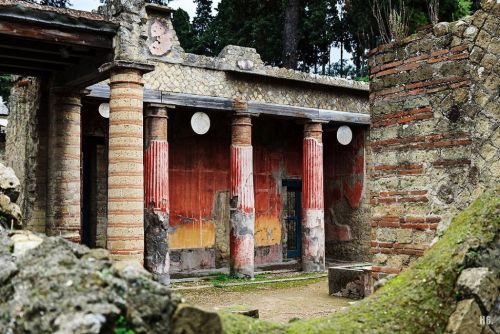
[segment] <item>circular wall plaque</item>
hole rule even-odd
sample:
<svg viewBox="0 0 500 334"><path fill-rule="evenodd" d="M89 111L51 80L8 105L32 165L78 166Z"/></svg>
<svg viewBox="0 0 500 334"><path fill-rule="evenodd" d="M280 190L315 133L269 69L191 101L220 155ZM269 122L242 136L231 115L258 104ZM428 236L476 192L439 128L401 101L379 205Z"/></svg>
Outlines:
<svg viewBox="0 0 500 334"><path fill-rule="evenodd" d="M102 103L101 105L100 103L98 110L100 115L105 118L109 118L109 113L110 109L109 107L109 103Z"/></svg>
<svg viewBox="0 0 500 334"><path fill-rule="evenodd" d="M208 115L206 113L202 112L197 112L192 116L191 120L191 124L193 131L197 134L202 135L206 133L207 133L210 128L210 119Z"/></svg>
<svg viewBox="0 0 500 334"><path fill-rule="evenodd" d="M348 145L352 140L353 134L352 136L352 132L351 127L343 125L345 126L340 126L337 131L337 139L340 144L344 145Z"/></svg>

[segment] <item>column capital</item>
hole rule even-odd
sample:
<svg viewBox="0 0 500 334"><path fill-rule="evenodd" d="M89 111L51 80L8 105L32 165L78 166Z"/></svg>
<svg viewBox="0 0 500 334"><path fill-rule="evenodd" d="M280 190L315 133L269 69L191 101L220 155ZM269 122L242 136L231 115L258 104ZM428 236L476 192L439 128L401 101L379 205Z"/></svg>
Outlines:
<svg viewBox="0 0 500 334"><path fill-rule="evenodd" d="M153 103L150 103L146 105L146 109L144 117L147 118L167 118L168 120L168 111L172 109L176 109L174 105L169 105Z"/></svg>
<svg viewBox="0 0 500 334"><path fill-rule="evenodd" d="M101 73L106 73L118 69L127 69L138 70L143 74L151 72L155 69L155 66L147 63L138 62L126 60L114 60L114 61L106 63L99 67L98 71Z"/></svg>
<svg viewBox="0 0 500 334"><path fill-rule="evenodd" d="M250 116L245 114L235 114L232 118L232 131L231 144L235 145L239 145L252 146L252 121Z"/></svg>
<svg viewBox="0 0 500 334"><path fill-rule="evenodd" d="M322 131L323 133L322 127L322 123L318 122L309 122L304 124L304 138L312 138L317 140L322 143Z"/></svg>
<svg viewBox="0 0 500 334"><path fill-rule="evenodd" d="M246 113L248 109L248 105L247 101L239 97L238 97L234 99L233 98L232 105L233 110L237 113Z"/></svg>

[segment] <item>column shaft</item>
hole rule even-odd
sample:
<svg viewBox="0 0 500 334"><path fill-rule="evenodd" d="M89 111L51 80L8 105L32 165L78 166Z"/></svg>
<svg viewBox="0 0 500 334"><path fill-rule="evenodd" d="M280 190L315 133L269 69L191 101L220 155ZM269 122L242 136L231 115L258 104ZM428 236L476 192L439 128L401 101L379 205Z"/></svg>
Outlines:
<svg viewBox="0 0 500 334"><path fill-rule="evenodd" d="M80 170L81 160L81 92L72 93L61 91L52 92L52 101L49 113L48 177L47 192L47 217L46 234L54 236L61 236L75 242L81 242L81 174Z"/></svg>
<svg viewBox="0 0 500 334"><path fill-rule="evenodd" d="M163 283L168 284L169 280L168 226L169 226L169 188L168 165L168 152L167 129L168 121L166 108L161 106L150 106L146 114L145 121L145 145L144 160L145 226L145 267L158 277Z"/></svg>
<svg viewBox="0 0 500 334"><path fill-rule="evenodd" d="M135 69L118 67L111 70L110 85L109 151L108 190L108 208L107 247L115 258L119 260L136 260L142 263L144 256L144 178L143 155L143 92L142 71Z"/></svg>
<svg viewBox="0 0 500 334"><path fill-rule="evenodd" d="M251 117L242 115L237 115L233 117L232 128L232 140L230 152L230 196L231 200L230 207L230 243L231 273L238 276L245 277L253 277L254 273L254 235L255 213L254 195L253 172L253 152L251 142Z"/></svg>
<svg viewBox="0 0 500 334"><path fill-rule="evenodd" d="M302 222L302 265L303 271L308 272L324 271L325 267L325 243L324 220L324 203L323 180L323 158L322 127L321 123L309 123L305 125L303 147L303 169Z"/></svg>

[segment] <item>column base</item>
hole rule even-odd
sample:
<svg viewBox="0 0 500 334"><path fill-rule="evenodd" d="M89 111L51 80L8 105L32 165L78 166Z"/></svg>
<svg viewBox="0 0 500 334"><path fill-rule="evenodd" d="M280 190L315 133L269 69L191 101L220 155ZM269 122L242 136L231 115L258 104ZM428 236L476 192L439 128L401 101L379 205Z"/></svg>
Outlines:
<svg viewBox="0 0 500 334"><path fill-rule="evenodd" d="M321 272L325 271L325 244L324 221L324 209L304 209L303 216L304 214L302 229L303 227L302 250L302 268L304 272Z"/></svg>
<svg viewBox="0 0 500 334"><path fill-rule="evenodd" d="M231 256L230 263L230 269L231 275L242 278L254 278L254 231L253 229L255 216L253 213L249 214L245 214L238 210L234 210L230 215L231 228L230 241L230 252Z"/></svg>

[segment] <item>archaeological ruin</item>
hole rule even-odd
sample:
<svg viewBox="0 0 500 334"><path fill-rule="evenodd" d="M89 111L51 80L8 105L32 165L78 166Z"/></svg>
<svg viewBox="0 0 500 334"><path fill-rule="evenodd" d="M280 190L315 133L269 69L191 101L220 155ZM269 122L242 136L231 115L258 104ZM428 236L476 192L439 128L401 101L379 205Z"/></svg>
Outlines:
<svg viewBox="0 0 500 334"><path fill-rule="evenodd" d="M432 25L400 41L378 46L369 53L370 84L267 66L255 49L229 45L215 58L186 53L180 45L171 21L172 9L138 0L114 0L97 13L43 6L22 1L0 0L0 72L15 75L10 99L3 161L20 178L15 195L3 200L20 204L8 217L33 232L59 237L90 248L39 236L44 248L70 254L86 271L111 267L105 248L114 262L138 262L154 275L155 280L168 285L170 276L227 272L238 277L252 278L257 271L287 268L307 272L330 272L362 285L359 297L372 294L373 282L393 274L402 274L347 314L313 324L325 332L414 332L462 332L462 320L448 324L448 318L467 314L496 316L496 324L481 324L478 334L499 331L498 262L493 261L498 243L498 183L500 175L500 44L499 40L500 4L494 0L482 0L481 9L459 21ZM157 331L198 333L206 321L211 325L209 333L240 332L240 328L257 328L255 333L305 333L312 323L295 322L284 327L178 307L179 302L163 285L148 285L145 293L157 292L152 308L168 322ZM496 301L487 300L457 283L468 268L480 271ZM154 332L147 323L147 313L134 318L143 332ZM132 277L118 269L121 284L135 290ZM427 319L414 319L417 306L425 308ZM10 246L0 239L0 261ZM35 259L19 260L14 257L10 261L13 267ZM412 325L405 330L396 321L399 317ZM451 219L476 200L468 212ZM330 294L342 289L332 282ZM111 311L114 322L123 311ZM137 294L128 304L141 303ZM88 261L88 255L98 258L97 264ZM470 252L479 256L471 261Z"/></svg>

